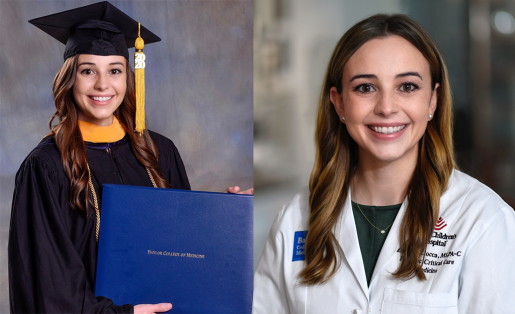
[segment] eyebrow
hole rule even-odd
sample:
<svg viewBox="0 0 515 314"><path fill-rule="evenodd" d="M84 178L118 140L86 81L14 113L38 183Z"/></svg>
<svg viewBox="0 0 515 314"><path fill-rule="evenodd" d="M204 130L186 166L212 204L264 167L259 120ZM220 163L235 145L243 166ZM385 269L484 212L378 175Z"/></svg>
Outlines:
<svg viewBox="0 0 515 314"><path fill-rule="evenodd" d="M373 74L360 74L353 76L350 81L351 83L354 80L361 78L372 78L377 79L377 76Z"/></svg>
<svg viewBox="0 0 515 314"><path fill-rule="evenodd" d="M372 74L360 74L353 76L350 80L351 83L354 80L362 78L376 79L378 78L376 75ZM401 73L395 76L396 80L398 78L410 76L416 76L423 80L421 76L418 72L404 72L406 73Z"/></svg>
<svg viewBox="0 0 515 314"><path fill-rule="evenodd" d="M83 62L81 63L77 66L87 65L91 65L95 66L97 64L90 62ZM124 64L120 62L114 62L109 64L110 66L115 65L119 65L124 66Z"/></svg>
<svg viewBox="0 0 515 314"><path fill-rule="evenodd" d="M420 78L422 81L423 79L419 73L417 72L406 72L404 73L399 74L394 78L397 78L409 76L416 76Z"/></svg>

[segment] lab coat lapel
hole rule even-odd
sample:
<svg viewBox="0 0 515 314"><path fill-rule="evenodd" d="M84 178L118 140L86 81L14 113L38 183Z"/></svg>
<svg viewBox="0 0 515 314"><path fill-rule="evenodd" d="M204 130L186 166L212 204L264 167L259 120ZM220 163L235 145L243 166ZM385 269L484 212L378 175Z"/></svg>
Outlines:
<svg viewBox="0 0 515 314"><path fill-rule="evenodd" d="M338 232L337 238L341 246L344 256L348 263L367 299L369 298L368 287L362 257L358 240L356 227L351 204L351 193L349 189L348 197L345 202L342 212L341 219L339 223L340 227L337 228Z"/></svg>
<svg viewBox="0 0 515 314"><path fill-rule="evenodd" d="M407 205L407 197L401 206L389 233L385 242L382 248L378 259L375 266L373 274L371 280L371 287L374 282L375 278L381 270L385 267L388 260L398 251L399 247L399 233L400 227Z"/></svg>

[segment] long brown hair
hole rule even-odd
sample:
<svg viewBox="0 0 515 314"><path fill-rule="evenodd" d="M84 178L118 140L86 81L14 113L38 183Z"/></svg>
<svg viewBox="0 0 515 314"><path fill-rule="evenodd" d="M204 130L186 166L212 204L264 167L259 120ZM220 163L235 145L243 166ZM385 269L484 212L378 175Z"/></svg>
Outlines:
<svg viewBox="0 0 515 314"><path fill-rule="evenodd" d="M346 32L337 44L329 62L319 100L316 133L316 159L309 183L310 191L309 203L311 211L306 242L306 265L300 274L301 281L308 285L324 283L340 268L342 251L332 232L342 212L354 171L358 163L358 147L339 118L330 100L330 89L336 86L338 93L342 93L342 81L344 66L351 56L365 43L371 39L397 35L407 40L421 52L430 65L432 90L439 83L436 111L419 143L418 161L407 191L408 205L401 224L399 239L401 258L401 263L394 276L407 279L415 277L422 280L425 276L419 262L432 235L433 228L438 219L440 202L440 198L447 186L449 178L455 166L452 137L452 106L451 93L445 64L433 41L420 25L406 15L397 14L391 15L378 14L359 22Z"/></svg>
<svg viewBox="0 0 515 314"><path fill-rule="evenodd" d="M56 144L60 152L64 170L70 181L69 203L72 208L87 212L88 204L92 206L91 197L91 192L88 185L89 174L87 169L86 148L78 124L78 109L73 97L73 86L75 81L78 61L78 54L65 60L64 64L55 77L53 84L53 91L56 110L49 122L50 128L55 137ZM129 136L131 148L140 163L149 169L158 187L172 187L164 178L158 162L158 150L146 129L141 136L135 133L135 95L134 74L128 61L126 65L127 81L127 89L122 103L114 113ZM56 117L59 123L52 127L52 123Z"/></svg>

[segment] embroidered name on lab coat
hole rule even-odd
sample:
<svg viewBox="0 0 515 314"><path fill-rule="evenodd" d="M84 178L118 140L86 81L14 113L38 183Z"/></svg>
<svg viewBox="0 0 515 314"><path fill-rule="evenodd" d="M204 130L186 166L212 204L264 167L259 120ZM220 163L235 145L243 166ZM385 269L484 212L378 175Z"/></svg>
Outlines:
<svg viewBox="0 0 515 314"><path fill-rule="evenodd" d="M440 267L449 266L455 267L461 260L463 256L463 251L455 248L451 250L446 248L448 244L457 238L457 234L446 234L448 233L434 231L431 240L429 241L425 252L419 261L422 266L422 271L427 274L427 273L432 274L437 273ZM440 230L447 226L447 225L441 217L435 227L435 230ZM399 248L398 252L400 252Z"/></svg>
<svg viewBox="0 0 515 314"><path fill-rule="evenodd" d="M293 261L300 261L305 260L305 243L308 231L296 231L294 235L293 255L292 260Z"/></svg>
<svg viewBox="0 0 515 314"><path fill-rule="evenodd" d="M447 250L445 247L452 241L456 239L457 235L434 231L431 239L428 243L426 250L419 261L422 267L422 272L432 274L437 273L440 267L451 265L457 265L461 260L464 254L462 250ZM435 230L441 230L447 225L441 216L435 228ZM396 251L400 253L400 248Z"/></svg>

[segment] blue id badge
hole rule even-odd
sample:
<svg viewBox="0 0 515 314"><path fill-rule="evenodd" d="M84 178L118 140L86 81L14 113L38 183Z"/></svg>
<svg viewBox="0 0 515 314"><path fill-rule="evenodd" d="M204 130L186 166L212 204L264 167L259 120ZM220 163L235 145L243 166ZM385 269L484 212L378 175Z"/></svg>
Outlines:
<svg viewBox="0 0 515 314"><path fill-rule="evenodd" d="M293 261L300 261L305 260L305 243L308 231L296 231L294 235L293 255L292 260Z"/></svg>

